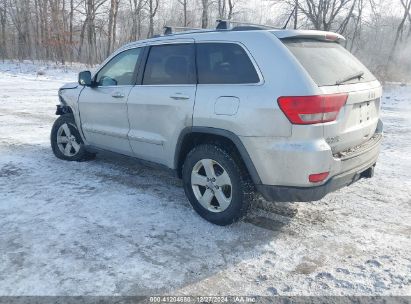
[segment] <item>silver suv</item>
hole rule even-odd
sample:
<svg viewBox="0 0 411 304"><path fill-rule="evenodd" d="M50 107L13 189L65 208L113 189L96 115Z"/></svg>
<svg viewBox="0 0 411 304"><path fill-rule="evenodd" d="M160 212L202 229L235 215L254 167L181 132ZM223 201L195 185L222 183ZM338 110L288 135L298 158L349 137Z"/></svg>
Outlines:
<svg viewBox="0 0 411 304"><path fill-rule="evenodd" d="M243 216L258 191L267 201L309 201L321 199L328 193L350 184L363 177L372 177L379 152L383 126L379 118L382 87L370 71L342 46L343 37L332 32L269 29L252 26L237 26L231 28L173 33L128 44L115 52L92 74L88 71L79 73L79 82L63 86L59 91L60 104L56 114L60 116L54 124L51 134L51 143L54 154L60 159L80 161L92 158L100 150L108 150L163 165L174 170L183 181L185 192L193 208L206 220L219 225L230 224Z"/></svg>

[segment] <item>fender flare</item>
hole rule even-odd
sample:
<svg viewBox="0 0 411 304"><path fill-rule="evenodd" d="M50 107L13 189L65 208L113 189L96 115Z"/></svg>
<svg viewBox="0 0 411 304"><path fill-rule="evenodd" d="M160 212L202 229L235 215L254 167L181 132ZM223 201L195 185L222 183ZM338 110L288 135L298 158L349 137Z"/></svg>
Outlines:
<svg viewBox="0 0 411 304"><path fill-rule="evenodd" d="M241 140L237 135L232 132L223 129L208 127L194 126L196 127L187 127L182 130L177 141L177 145L175 150L174 163L174 168L178 169L179 163L179 157L182 149L182 145L186 136L193 133L197 133L215 135L220 136L226 138L232 142L235 146L239 152L242 159L247 169L254 184L257 185L262 184L260 177L253 163L249 154L246 149Z"/></svg>

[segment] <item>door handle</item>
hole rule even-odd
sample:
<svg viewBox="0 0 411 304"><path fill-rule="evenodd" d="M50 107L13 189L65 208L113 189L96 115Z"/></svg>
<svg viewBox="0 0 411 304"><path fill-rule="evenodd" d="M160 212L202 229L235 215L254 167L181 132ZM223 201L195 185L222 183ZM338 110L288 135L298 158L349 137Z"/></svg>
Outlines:
<svg viewBox="0 0 411 304"><path fill-rule="evenodd" d="M177 93L175 94L170 96L171 99L178 100L186 100L190 99L190 96L181 94L182 93Z"/></svg>
<svg viewBox="0 0 411 304"><path fill-rule="evenodd" d="M117 98L123 98L126 96L122 93L120 92L116 92L112 94L112 97Z"/></svg>

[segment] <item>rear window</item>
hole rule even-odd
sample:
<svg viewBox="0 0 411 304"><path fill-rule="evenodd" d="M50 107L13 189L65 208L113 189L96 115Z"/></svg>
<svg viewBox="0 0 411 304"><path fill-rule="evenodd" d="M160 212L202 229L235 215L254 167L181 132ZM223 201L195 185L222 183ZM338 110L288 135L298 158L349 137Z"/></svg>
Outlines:
<svg viewBox="0 0 411 304"><path fill-rule="evenodd" d="M150 50L145 69L143 80L143 85L158 85L181 84L195 84L194 44L170 44L168 45L164 45L152 46Z"/></svg>
<svg viewBox="0 0 411 304"><path fill-rule="evenodd" d="M259 79L258 75L249 57L242 47L237 44L231 43L197 43L197 58L198 78L199 84L237 84L258 83Z"/></svg>
<svg viewBox="0 0 411 304"><path fill-rule="evenodd" d="M364 72L361 79L357 78L352 79L341 84L348 84L373 81L375 78L367 68L347 50L339 44L334 42L328 42L309 39L297 39L282 39L283 42L311 76L318 86L331 86L359 72Z"/></svg>

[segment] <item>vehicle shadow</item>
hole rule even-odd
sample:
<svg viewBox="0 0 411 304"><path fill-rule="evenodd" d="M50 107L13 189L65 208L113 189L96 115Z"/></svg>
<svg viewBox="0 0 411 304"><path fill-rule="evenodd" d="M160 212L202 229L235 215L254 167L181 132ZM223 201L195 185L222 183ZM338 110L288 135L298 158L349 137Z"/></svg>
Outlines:
<svg viewBox="0 0 411 304"><path fill-rule="evenodd" d="M226 227L220 227L206 222L193 211L184 193L181 181L170 172L152 164L131 158L104 152L99 154L94 162L115 168L122 173L118 176L103 172L98 174L107 181L117 183L140 190L155 196L161 201L167 201L167 208L163 203L157 212L167 212L168 208L178 208L183 210L185 220L181 227L174 229L175 223L167 221L156 227L156 233L151 235L152 239L143 249L140 244L137 251L131 254L130 258L142 259L152 263L153 268L160 267L161 273L156 276L170 278L174 278L169 281L165 280L162 287L151 284L150 289L142 288L140 284L119 284L115 292L121 294L151 294L155 292L166 294L174 290L178 290L193 285L247 260L258 260L261 253L266 252L265 246L274 240L279 234L292 232L285 230L299 210L291 204L266 202L263 198L258 197L251 207L246 217L237 223ZM158 278L149 277L153 282ZM274 257L276 252L271 252Z"/></svg>

